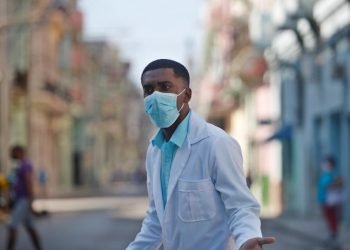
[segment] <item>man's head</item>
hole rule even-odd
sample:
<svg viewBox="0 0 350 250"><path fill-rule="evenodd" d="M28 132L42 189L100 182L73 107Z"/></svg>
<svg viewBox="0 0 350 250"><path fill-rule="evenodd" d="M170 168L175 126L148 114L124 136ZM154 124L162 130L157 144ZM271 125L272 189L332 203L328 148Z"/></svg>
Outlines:
<svg viewBox="0 0 350 250"><path fill-rule="evenodd" d="M25 151L24 147L20 146L21 145L16 145L11 148L11 158L15 160L20 160L24 158L25 156Z"/></svg>
<svg viewBox="0 0 350 250"><path fill-rule="evenodd" d="M325 171L331 171L335 169L336 167L336 161L334 157L330 155L330 156L325 157L324 159L323 166L322 166Z"/></svg>
<svg viewBox="0 0 350 250"><path fill-rule="evenodd" d="M185 66L180 63L173 60L165 59L159 59L154 61L153 61L146 66L143 71L141 77L141 82L143 81L143 77L146 72L159 69L172 69L173 72L176 77L181 77L184 81L184 85L185 83L188 88L190 84L190 76L188 71Z"/></svg>
<svg viewBox="0 0 350 250"><path fill-rule="evenodd" d="M189 106L188 104L191 98L192 93L189 87L190 81L190 77L188 71L185 66L175 61L167 59L160 59L152 62L147 65L143 71L141 77L141 81L145 98L152 95L155 91L160 92L159 94L168 93L177 95L175 102L176 102L176 109L180 111L179 120L185 117L189 110ZM158 117L160 115L158 107L156 111ZM164 96L162 96L162 102L164 106ZM152 106L153 105L148 105L148 108ZM164 122L167 124L169 122Z"/></svg>

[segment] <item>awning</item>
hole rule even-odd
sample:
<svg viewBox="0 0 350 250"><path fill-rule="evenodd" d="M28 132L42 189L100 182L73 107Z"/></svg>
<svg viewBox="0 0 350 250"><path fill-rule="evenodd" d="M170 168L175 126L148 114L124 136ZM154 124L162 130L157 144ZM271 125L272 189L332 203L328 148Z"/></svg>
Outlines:
<svg viewBox="0 0 350 250"><path fill-rule="evenodd" d="M281 140L281 141L285 140L289 140L292 136L292 126L288 125L284 125L286 126L283 126L276 131L271 136L264 140L264 143L266 143L276 139L277 140Z"/></svg>

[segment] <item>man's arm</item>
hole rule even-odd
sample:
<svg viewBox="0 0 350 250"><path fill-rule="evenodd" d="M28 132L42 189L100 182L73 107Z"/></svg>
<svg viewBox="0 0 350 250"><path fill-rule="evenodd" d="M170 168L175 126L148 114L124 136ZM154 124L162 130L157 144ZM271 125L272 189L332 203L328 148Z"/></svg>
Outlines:
<svg viewBox="0 0 350 250"><path fill-rule="evenodd" d="M227 136L222 136L213 144L214 158L214 171L213 175L217 191L221 194L221 198L224 203L228 219L228 224L231 232L235 240L237 249L246 250L260 250L262 245L269 243L274 239L266 238L262 238L260 218L259 219L260 207L248 188L246 182L243 171L243 161L240 146L235 140Z"/></svg>
<svg viewBox="0 0 350 250"><path fill-rule="evenodd" d="M152 193L151 189L151 185L147 180L147 185L149 200L149 205L148 209L147 214L142 224L141 230L136 236L135 240L127 247L127 250L151 250L158 249L161 244L161 228L155 207L154 200L151 193Z"/></svg>

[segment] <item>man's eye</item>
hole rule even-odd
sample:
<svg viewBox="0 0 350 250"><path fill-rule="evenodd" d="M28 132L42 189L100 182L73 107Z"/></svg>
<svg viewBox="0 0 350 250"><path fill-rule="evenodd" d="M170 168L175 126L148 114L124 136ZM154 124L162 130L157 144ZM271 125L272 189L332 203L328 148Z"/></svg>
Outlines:
<svg viewBox="0 0 350 250"><path fill-rule="evenodd" d="M162 88L162 90L168 90L172 87L169 85L163 85Z"/></svg>
<svg viewBox="0 0 350 250"><path fill-rule="evenodd" d="M145 89L144 88L144 93L145 95L149 95L153 93L153 89L149 88Z"/></svg>

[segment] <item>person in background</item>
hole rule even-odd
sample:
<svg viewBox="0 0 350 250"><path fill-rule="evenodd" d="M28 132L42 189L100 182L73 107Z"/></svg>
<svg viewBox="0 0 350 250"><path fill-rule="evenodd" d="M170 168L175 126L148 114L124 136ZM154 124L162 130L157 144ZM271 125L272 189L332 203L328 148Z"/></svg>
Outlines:
<svg viewBox="0 0 350 250"><path fill-rule="evenodd" d="M342 186L342 182L341 177L338 170L336 166L336 162L333 156L329 156L324 159L322 166L322 171L318 183L318 201L321 207L323 215L328 227L330 234L330 240L334 241L337 239L340 219L341 215L341 207L343 200Z"/></svg>
<svg viewBox="0 0 350 250"><path fill-rule="evenodd" d="M153 124L160 128L149 144L146 159L147 185L149 201L149 208L141 228L135 239L126 249L131 250L158 249L162 244L165 249L173 250L177 249L186 250L200 249L207 250L218 249L222 250L232 249L234 237L236 248L242 250L261 250L263 245L272 243L276 240L271 237L262 237L259 215L260 206L249 191L243 171L241 150L238 142L222 130L208 123L190 109L189 104L192 94L190 87L190 79L188 70L181 64L175 61L167 59L159 59L148 64L143 71L141 78L144 95L144 108Z"/></svg>
<svg viewBox="0 0 350 250"><path fill-rule="evenodd" d="M37 231L34 226L33 221L33 212L32 205L34 196L33 191L33 184L34 178L32 165L28 158L27 159L25 148L21 146L14 146L11 150L11 158L17 162L17 167L14 173L15 177L12 186L13 190L14 198L13 204L11 210L11 215L8 227L8 233L7 250L14 250L17 237L17 230L19 225L22 224L24 225L28 233L36 250L41 250L41 244L39 236Z"/></svg>
<svg viewBox="0 0 350 250"><path fill-rule="evenodd" d="M0 220L1 220L6 217L7 212L8 208L9 192L9 184L5 175L1 173L0 174Z"/></svg>
<svg viewBox="0 0 350 250"><path fill-rule="evenodd" d="M40 187L41 193L42 198L47 198L47 187L48 175L46 170L44 169L46 168L41 167L38 172L37 179Z"/></svg>

